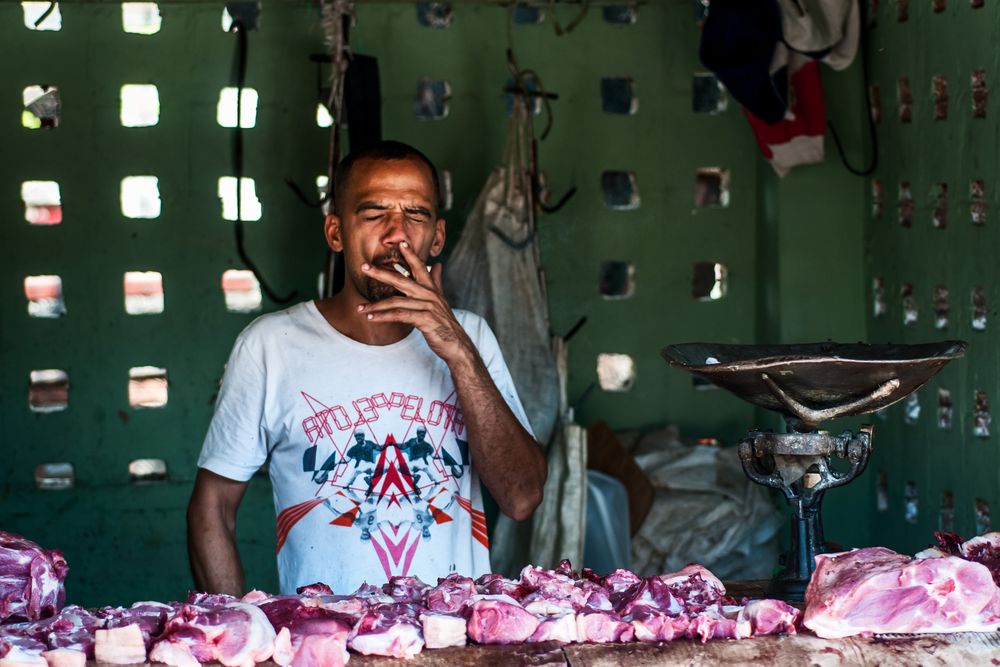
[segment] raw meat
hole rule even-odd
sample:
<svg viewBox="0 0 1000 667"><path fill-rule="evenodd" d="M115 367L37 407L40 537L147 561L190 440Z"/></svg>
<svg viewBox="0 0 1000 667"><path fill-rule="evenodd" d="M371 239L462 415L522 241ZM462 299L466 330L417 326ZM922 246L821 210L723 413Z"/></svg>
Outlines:
<svg viewBox="0 0 1000 667"><path fill-rule="evenodd" d="M991 532L970 539L961 545L961 556L968 560L979 563L988 568L995 583L1000 587L1000 532Z"/></svg>
<svg viewBox="0 0 1000 667"><path fill-rule="evenodd" d="M736 621L736 638L777 634L796 634L796 623L800 615L798 610L784 602L779 600L755 600L749 602L739 610Z"/></svg>
<svg viewBox="0 0 1000 667"><path fill-rule="evenodd" d="M318 582L313 584L296 589L297 594L304 596L333 595L334 593L332 589L326 584L321 582Z"/></svg>
<svg viewBox="0 0 1000 667"><path fill-rule="evenodd" d="M575 613L562 613L564 614L543 617L537 628L528 641L532 642L555 641L561 644L567 644L581 641Z"/></svg>
<svg viewBox="0 0 1000 667"><path fill-rule="evenodd" d="M87 655L81 651L65 648L60 648L41 652L41 656L45 659L48 667L85 667L87 662Z"/></svg>
<svg viewBox="0 0 1000 667"><path fill-rule="evenodd" d="M466 645L466 621L462 616L432 612L423 614L420 617L425 645L427 649L432 649Z"/></svg>
<svg viewBox="0 0 1000 667"><path fill-rule="evenodd" d="M581 642L607 643L612 642L627 642L632 640L634 636L634 630L631 624L622 620L615 612L601 611L579 613L576 618L578 638Z"/></svg>
<svg viewBox="0 0 1000 667"><path fill-rule="evenodd" d="M151 647L154 638L159 636L163 631L167 618L176 611L176 607L158 602L148 601L134 603L130 608L114 607L116 608L106 607L99 610L97 616L103 620L104 627L112 629L135 624L139 629L147 650Z"/></svg>
<svg viewBox="0 0 1000 667"><path fill-rule="evenodd" d="M391 597L398 602L421 602L423 598L424 593L430 586L416 577L393 576L382 588L383 592Z"/></svg>
<svg viewBox="0 0 1000 667"><path fill-rule="evenodd" d="M425 600L427 608L432 611L444 613L457 613L462 607L477 591L474 581L470 578L455 574L451 574L439 581L437 585L427 590L425 594Z"/></svg>
<svg viewBox="0 0 1000 667"><path fill-rule="evenodd" d="M98 662L116 665L128 665L145 662L147 655L146 645L140 628L136 623L108 629L98 629L95 633L95 657Z"/></svg>
<svg viewBox="0 0 1000 667"><path fill-rule="evenodd" d="M275 632L266 615L256 606L241 602L233 602L224 606L208 607L185 605L167 622L162 636L158 639L150 652L150 659L172 665L194 665L200 662L217 661L228 667L250 667L271 657L274 649Z"/></svg>
<svg viewBox="0 0 1000 667"><path fill-rule="evenodd" d="M27 624L20 625L17 632L22 635L43 643L50 649L68 649L81 652L88 658L93 658L94 654L95 631L103 626L104 622L85 609L74 605L64 607L57 616Z"/></svg>
<svg viewBox="0 0 1000 667"><path fill-rule="evenodd" d="M479 643L486 644L512 644L525 642L531 637L540 624L539 619L518 605L498 600L482 599L471 604L471 611L467 625L467 631L470 638Z"/></svg>
<svg viewBox="0 0 1000 667"><path fill-rule="evenodd" d="M293 618L285 625L281 626L275 641L275 650L272 660L283 667L340 667L348 662L347 641L352 629L339 615L321 608L301 606L295 613Z"/></svg>
<svg viewBox="0 0 1000 667"><path fill-rule="evenodd" d="M656 641L672 641L674 638L685 637L691 620L685 616L672 616L663 612L646 608L639 608L630 618L634 631L635 640L651 642Z"/></svg>
<svg viewBox="0 0 1000 667"><path fill-rule="evenodd" d="M416 607L405 604L385 604L377 606L364 615L355 627L348 642L349 648L366 655L377 655L401 658L412 658L420 652L424 645Z"/></svg>
<svg viewBox="0 0 1000 667"><path fill-rule="evenodd" d="M821 554L816 557L817 567L807 589L804 625L823 638L837 638L866 633L896 633L990 631L1000 628L1000 591L986 566L954 556L914 559L882 547L874 547L835 554Z"/></svg>
<svg viewBox="0 0 1000 667"><path fill-rule="evenodd" d="M13 533L0 531L0 623L21 619L32 621L54 615L63 607L65 593L63 583L69 568L60 551L42 549L39 545Z"/></svg>

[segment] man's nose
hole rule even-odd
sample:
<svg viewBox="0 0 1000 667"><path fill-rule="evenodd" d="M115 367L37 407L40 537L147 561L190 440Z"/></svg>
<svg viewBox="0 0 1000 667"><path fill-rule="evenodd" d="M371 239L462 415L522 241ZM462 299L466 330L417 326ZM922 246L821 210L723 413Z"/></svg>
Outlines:
<svg viewBox="0 0 1000 667"><path fill-rule="evenodd" d="M400 242L409 241L406 232L406 227L405 223L406 219L405 214L401 211L392 211L388 216L387 222L382 237L383 244L389 246L397 246Z"/></svg>

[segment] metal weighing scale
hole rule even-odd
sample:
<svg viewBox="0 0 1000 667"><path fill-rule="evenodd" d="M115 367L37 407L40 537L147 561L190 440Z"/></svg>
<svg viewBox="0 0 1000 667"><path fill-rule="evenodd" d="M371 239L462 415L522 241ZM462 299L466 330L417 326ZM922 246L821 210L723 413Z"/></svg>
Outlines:
<svg viewBox="0 0 1000 667"><path fill-rule="evenodd" d="M836 436L817 428L825 420L871 413L898 402L929 381L949 362L964 355L967 345L963 340L913 345L878 345L825 343L782 345L735 345L700 343L673 345L663 349L662 354L670 365L687 371L726 390L756 406L781 413L786 423L786 433L751 430L738 446L743 470L753 482L781 490L792 508L790 550L783 556L785 569L772 579L768 594L790 601L801 601L815 565L813 557L826 551L820 509L825 490L849 483L863 472L871 455L873 426L865 424L857 433L846 431ZM849 467L844 473L830 468L831 456L847 460Z"/></svg>

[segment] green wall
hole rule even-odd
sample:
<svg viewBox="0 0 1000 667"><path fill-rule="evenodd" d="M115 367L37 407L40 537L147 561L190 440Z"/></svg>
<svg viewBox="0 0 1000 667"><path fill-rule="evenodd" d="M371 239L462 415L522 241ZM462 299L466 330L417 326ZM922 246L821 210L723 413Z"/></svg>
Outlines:
<svg viewBox="0 0 1000 667"><path fill-rule="evenodd" d="M988 438L973 437L974 394L985 390L995 410L1000 394L996 311L998 274L995 252L999 242L997 221L998 133L996 97L991 91L985 118L973 118L971 80L973 69L985 68L987 85L996 86L998 6L992 2L976 10L967 2L949 2L942 13L933 13L931 3L910 3L908 21L899 22L893 2L879 8L877 26L869 30L873 55L873 80L880 90L881 118L878 131L881 153L880 167L874 177L882 183L884 192L881 215L872 215L870 191L866 211L866 308L872 340L918 342L958 338L970 342L966 357L951 364L918 393L921 410L915 424L905 424L902 404L889 409L886 422L879 424L872 470L885 470L888 486L888 510L876 513L874 499L860 510L873 515L873 530L886 545L909 552L925 547L938 527L943 492L953 492L955 530L966 537L975 533L974 502L979 497L995 508L1000 501L996 426ZM970 222L971 179L983 179L988 210L985 225L975 225ZM944 329L935 329L931 291L940 284L950 292L950 321ZM987 330L973 331L971 293L975 285L984 285L988 307ZM931 80L936 74L946 78L949 102L946 120L934 120ZM914 207L912 228L903 228L898 221L898 184L910 181ZM900 289L905 282L913 285L920 316L914 325L904 327ZM908 77L913 99L911 123L900 122L896 89L898 77ZM932 219L935 206L934 183L948 183L947 228L935 228ZM938 388L950 390L954 413L952 430L942 430L937 425ZM904 484L915 481L920 512L914 524L904 520ZM872 279L884 279L887 313L874 317Z"/></svg>
<svg viewBox="0 0 1000 667"><path fill-rule="evenodd" d="M70 563L69 599L91 605L145 598L177 598L189 587L182 517L216 386L232 339L253 317L225 312L218 280L224 269L237 267L231 224L221 219L214 180L228 173L229 132L214 123L218 89L228 84L234 37L220 31L218 6L166 4L162 32L149 37L121 34L118 5L63 5L63 31L45 34L24 29L18 4L0 4L0 38L9 55L0 64L6 123L0 181L2 220L0 378L0 526L65 551ZM575 184L579 193L558 213L541 217L539 231L554 333L564 333L583 315L589 322L571 342L569 394L582 424L601 418L622 429L677 422L685 435L735 442L748 428L774 420L720 391L696 391L687 375L666 366L658 351L669 343L699 340L733 342L865 339L864 182L843 170L830 145L828 161L779 179L761 157L736 102L718 116L692 113L692 73L705 71L697 61L698 28L690 1L678 0L642 6L635 26L607 24L596 7L570 35L556 36L551 22L512 26L510 34L520 65L538 70L547 89L558 93L553 132L540 146L541 163L556 197ZM458 4L450 28L420 27L412 4L359 3L352 41L357 52L378 56L382 82L384 135L417 144L453 176L455 204L448 214L451 247L488 173L501 159L507 122L501 90L506 80L507 12L501 8ZM324 255L317 213L298 202L282 181L289 176L306 188L323 169L325 131L315 127L316 69L306 56L323 48L314 8L264 2L261 31L250 34L249 84L261 92L257 127L247 130L247 175L255 178L265 217L247 225L248 247L279 291L298 289L300 299L312 298ZM273 512L266 478L255 478L240 514L241 547L251 585L274 589ZM863 154L861 69L856 65L844 73L823 72L828 110L856 163ZM870 542L868 501L873 474L828 496L828 537L851 545ZM64 122L56 131L27 131L18 127L20 88L38 82L54 82L63 90ZM30 177L60 181L66 221L50 229L26 225L18 195L20 182ZM131 172L159 175L164 213L155 221L124 220L117 208L118 181ZM134 268L162 271L167 305L163 315L127 316L122 306L121 273ZM161 122L151 129L119 128L116 89L127 81L160 85ZM70 374L70 409L54 414L31 413L25 404L28 373L35 368L62 368ZM63 277L68 314L57 320L29 319L21 286L24 275L56 272ZM170 401L164 409L130 410L126 398L127 368L142 364L164 365L170 377ZM623 394L596 389L596 356L603 352L630 353L638 364L635 388ZM416 83L420 77L449 80L453 93L447 118L422 122L412 114ZM642 202L637 210L615 211L603 206L599 177L604 170L635 171ZM717 165L732 175L730 205L716 210L694 208L695 170ZM691 264L718 260L729 269L729 293L721 301L700 303L691 297ZM598 292L599 266L606 259L635 262L637 291L629 300L604 300ZM599 94L601 77L632 77L640 105L635 116L603 113ZM35 463L68 460L76 465L77 485L73 491L40 492L31 481ZM168 460L170 481L142 486L128 484L127 461L152 455ZM577 12L569 7L558 14L564 24Z"/></svg>

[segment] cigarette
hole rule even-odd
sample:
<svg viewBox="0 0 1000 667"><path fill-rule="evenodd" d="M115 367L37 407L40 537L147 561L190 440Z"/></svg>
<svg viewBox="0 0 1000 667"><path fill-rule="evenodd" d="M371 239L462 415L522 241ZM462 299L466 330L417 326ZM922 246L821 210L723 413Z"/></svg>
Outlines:
<svg viewBox="0 0 1000 667"><path fill-rule="evenodd" d="M404 267L398 263L394 263L393 268L398 272L405 277L409 278L411 275L409 271Z"/></svg>

